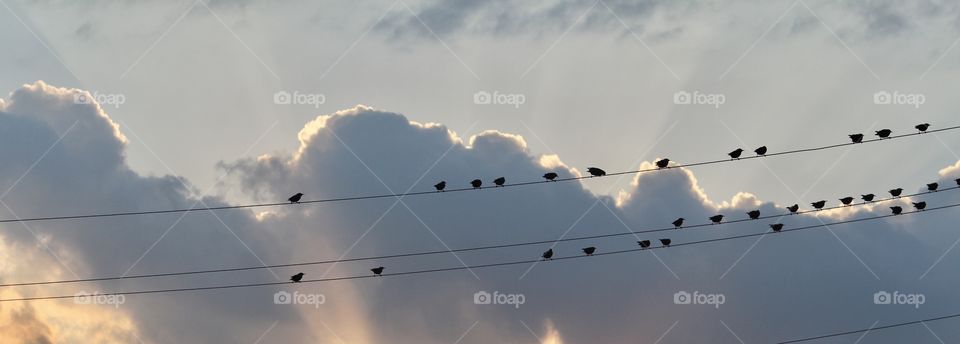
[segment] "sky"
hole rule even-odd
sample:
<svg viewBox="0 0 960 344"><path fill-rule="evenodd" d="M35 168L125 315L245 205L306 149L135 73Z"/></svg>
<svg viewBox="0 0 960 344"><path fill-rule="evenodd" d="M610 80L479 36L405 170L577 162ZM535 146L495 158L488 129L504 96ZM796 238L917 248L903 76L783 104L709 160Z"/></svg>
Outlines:
<svg viewBox="0 0 960 344"><path fill-rule="evenodd" d="M960 5L938 1L483 1L130 1L1 0L0 5L0 127L0 219L284 201L298 191L313 199L431 190L436 181L446 180L451 188L466 187L471 179L528 181L552 171L566 177L583 175L591 165L613 172L645 169L664 156L679 164L722 159L733 149L766 146L773 152L848 142L846 135L888 128L901 135L926 122L934 129L959 125L951 85L960 69ZM956 210L947 210L696 246L441 273L263 287L126 296L119 304L85 304L74 299L0 303L2 343L111 342L136 343L228 342L437 343L766 343L956 313ZM722 164L492 190L295 206L76 220L0 223L0 281L13 283L266 265L556 239L614 232L629 236L371 261L145 279L0 288L1 298L284 281L299 271L306 279L362 275L378 265L395 272L533 259L552 246L559 256L577 255L587 245L604 252L637 247L636 240L669 237L677 243L766 231L769 220L634 236L629 232L661 227L682 216L692 225L718 213L741 220L749 209L775 215L788 205L877 193L899 186L914 194L936 180L946 188L960 176L960 135L947 131L882 142ZM960 340L954 319L818 341L825 343L940 343ZM792 228L887 214L887 203L775 219ZM873 297L884 292L926 301L921 304L877 304ZM296 293L323 303L286 305L273 300L281 292ZM523 304L477 304L483 293L523 299ZM922 196L932 207L960 201L951 191ZM678 304L674 298L685 293L723 304ZM896 200L909 210L910 199Z"/></svg>

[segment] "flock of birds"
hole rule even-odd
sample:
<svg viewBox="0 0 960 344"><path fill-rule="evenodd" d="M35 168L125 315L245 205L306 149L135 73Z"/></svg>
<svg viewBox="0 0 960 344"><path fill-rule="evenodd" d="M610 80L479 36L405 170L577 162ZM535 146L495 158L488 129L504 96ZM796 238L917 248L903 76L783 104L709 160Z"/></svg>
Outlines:
<svg viewBox="0 0 960 344"><path fill-rule="evenodd" d="M606 171L596 167L588 167L587 172L593 177L602 177L607 175ZM890 129L875 130L875 135L882 139L889 138L892 133ZM670 159L664 158L654 162L658 169L664 169L669 167ZM863 143L864 134L858 133L848 135L852 143ZM744 151L741 147L727 154L734 160L740 159ZM827 203L826 199L811 203L812 207L818 211L823 209ZM720 214L708 217L712 224L721 224L725 216ZM552 259L555 251L551 248L541 254L541 258L546 261ZM541 176L546 180L555 182L559 175L554 172L549 172ZM761 146L753 151L757 156L764 157L769 149L765 146ZM304 195L303 193L297 193L287 199L292 203L299 203ZM437 192L443 192L447 185L447 181L441 181L433 186ZM769 224L772 232L781 232L785 225L781 223ZM854 202L855 198L850 196L839 199L842 205L849 206ZM903 192L903 188L896 188L888 191L892 197L899 198ZM761 215L760 210L753 210L746 213L750 219L759 219ZM498 177L492 181L497 188L505 185L506 177ZM911 203L917 211L923 211L927 205L924 201ZM927 122L914 126L920 133L926 132L930 126ZM474 179L469 184L475 189L480 189L484 182L480 179ZM679 218L671 223L676 229L681 229L686 218ZM297 283L303 279L305 273L301 272L290 277L290 281ZM596 252L597 248L592 246L581 249L585 255L590 256ZM871 194L861 195L861 199L866 203L872 202L877 195ZM935 182L926 185L928 192L936 192L940 185ZM797 214L800 208L798 203L785 208L792 214ZM651 240L641 240L636 242L643 249L650 248ZM904 209L900 206L891 206L892 215L900 215ZM376 276L380 276L385 268L381 266L369 270ZM660 244L664 247L669 247L672 241L668 238L659 239ZM954 181L960 186L960 177Z"/></svg>

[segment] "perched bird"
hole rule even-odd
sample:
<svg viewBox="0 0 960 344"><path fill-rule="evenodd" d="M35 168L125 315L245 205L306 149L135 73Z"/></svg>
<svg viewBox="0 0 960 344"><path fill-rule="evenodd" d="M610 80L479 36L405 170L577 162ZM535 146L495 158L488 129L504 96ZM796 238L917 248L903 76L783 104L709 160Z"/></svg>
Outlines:
<svg viewBox="0 0 960 344"><path fill-rule="evenodd" d="M659 240L664 247L669 247L671 243L671 239L659 239Z"/></svg>
<svg viewBox="0 0 960 344"><path fill-rule="evenodd" d="M651 244L650 240L644 240L636 242L642 247L640 248L648 248Z"/></svg>
<svg viewBox="0 0 960 344"><path fill-rule="evenodd" d="M889 208L891 209L894 215L898 215L902 213L902 207L898 206L894 206Z"/></svg>
<svg viewBox="0 0 960 344"><path fill-rule="evenodd" d="M380 266L382 267L378 267L370 269L376 276L380 276L384 270L384 267Z"/></svg>
<svg viewBox="0 0 960 344"><path fill-rule="evenodd" d="M772 224L770 225L771 229L775 232L780 232L784 226L782 223L778 223L776 224Z"/></svg>
<svg viewBox="0 0 960 344"><path fill-rule="evenodd" d="M900 196L902 193L903 189L901 188L897 188L889 191L890 194L894 197L900 197Z"/></svg>
<svg viewBox="0 0 960 344"><path fill-rule="evenodd" d="M675 227L676 228L681 228L683 223L685 219L683 218L678 218L678 219L672 222L672 223Z"/></svg>
<svg viewBox="0 0 960 344"><path fill-rule="evenodd" d="M725 215L715 215L708 218L715 224L720 223L722 220L724 216Z"/></svg>
<svg viewBox="0 0 960 344"><path fill-rule="evenodd" d="M874 200L875 196L875 195L871 193L871 194L862 195L861 198L866 202L871 202Z"/></svg>
<svg viewBox="0 0 960 344"><path fill-rule="evenodd" d="M482 182L480 179L476 179L472 181L471 181L470 185L471 184L473 188L478 189L482 186Z"/></svg>
<svg viewBox="0 0 960 344"><path fill-rule="evenodd" d="M939 184L935 182L933 183L931 183L927 184L927 187L928 191L933 192L937 191Z"/></svg>
<svg viewBox="0 0 960 344"><path fill-rule="evenodd" d="M799 211L799 206L798 204L794 204L794 205L786 207L791 213L797 213L798 209Z"/></svg>
<svg viewBox="0 0 960 344"><path fill-rule="evenodd" d="M595 247L587 247L582 249L582 251L587 255L593 255L596 249Z"/></svg>
<svg viewBox="0 0 960 344"><path fill-rule="evenodd" d="M876 135L882 138L887 138L891 135L892 131L893 130L887 129L881 129L883 130L875 131Z"/></svg>
<svg viewBox="0 0 960 344"><path fill-rule="evenodd" d="M596 177L601 176L605 176L606 174L607 173L603 170L599 168L594 167L590 167L586 170L593 176Z"/></svg>
<svg viewBox="0 0 960 344"><path fill-rule="evenodd" d="M849 205L853 202L854 198L855 197L845 197L840 199L839 199L843 205Z"/></svg>
<svg viewBox="0 0 960 344"><path fill-rule="evenodd" d="M925 201L921 201L921 202L912 203L915 208L919 211L921 211L925 209L927 204L926 203Z"/></svg>
<svg viewBox="0 0 960 344"><path fill-rule="evenodd" d="M955 181L959 187L960 185L960 178L956 179Z"/></svg>
<svg viewBox="0 0 960 344"><path fill-rule="evenodd" d="M766 146L762 146L758 148L753 151L759 156L765 156L765 155L767 152L767 148Z"/></svg>
<svg viewBox="0 0 960 344"><path fill-rule="evenodd" d="M294 275L290 277L290 281L294 282L295 283L299 283L302 279L304 277L304 273L300 272L300 273Z"/></svg>
<svg viewBox="0 0 960 344"><path fill-rule="evenodd" d="M655 163L658 168L667 168L669 164L670 160L666 158L659 160Z"/></svg>
<svg viewBox="0 0 960 344"><path fill-rule="evenodd" d="M437 191L443 191L446 185L446 182L444 181L442 181L434 185Z"/></svg>
<svg viewBox="0 0 960 344"><path fill-rule="evenodd" d="M552 257L554 253L552 249L549 249L542 254L542 258L545 260L550 260Z"/></svg>
<svg viewBox="0 0 960 344"><path fill-rule="evenodd" d="M296 194L288 198L288 202L289 201L292 203L299 203L301 199L304 194L302 193L296 193Z"/></svg>
<svg viewBox="0 0 960 344"><path fill-rule="evenodd" d="M727 154L733 159L739 159L743 151L744 150L739 148L735 150Z"/></svg>
<svg viewBox="0 0 960 344"><path fill-rule="evenodd" d="M542 177L550 181L554 181L558 176L558 174L553 172L549 172L545 174Z"/></svg>
<svg viewBox="0 0 960 344"><path fill-rule="evenodd" d="M853 134L849 135L850 138L853 143L861 143L864 137L864 135L862 134Z"/></svg>
<svg viewBox="0 0 960 344"><path fill-rule="evenodd" d="M916 129L920 132L926 132L927 130L930 126L931 125L927 123L923 123L915 126Z"/></svg>
<svg viewBox="0 0 960 344"><path fill-rule="evenodd" d="M758 210L754 210L747 212L747 214L751 219L758 219L760 216L760 211Z"/></svg>
<svg viewBox="0 0 960 344"><path fill-rule="evenodd" d="M822 209L826 204L826 202L825 200L821 200L810 204L818 210Z"/></svg>
<svg viewBox="0 0 960 344"><path fill-rule="evenodd" d="M505 181L505 177L500 177L494 180L494 184L497 186L503 186L506 180Z"/></svg>

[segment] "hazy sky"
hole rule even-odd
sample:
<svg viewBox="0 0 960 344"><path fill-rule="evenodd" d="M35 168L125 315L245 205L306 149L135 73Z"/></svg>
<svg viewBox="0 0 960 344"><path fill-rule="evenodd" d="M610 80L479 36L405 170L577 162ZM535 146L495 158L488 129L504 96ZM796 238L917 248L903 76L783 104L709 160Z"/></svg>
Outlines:
<svg viewBox="0 0 960 344"><path fill-rule="evenodd" d="M732 149L768 146L771 152L846 142L848 134L891 128L898 135L925 121L940 128L959 124L960 99L951 93L960 68L960 5L938 1L413 1L112 1L0 0L0 95L2 181L3 218L283 200L297 191L316 198L427 190L441 178L460 188L473 178L535 179L550 169L573 175L595 165L611 172L638 169L663 156L681 163L721 159ZM68 301L0 304L1 315L23 342L105 341L159 343L196 342L316 342L381 343L586 342L603 334L603 342L765 342L957 312L955 303L955 215L945 210L936 215L846 226L788 237L683 249L552 265L458 273L297 287L327 297L321 308L274 306L270 297L281 288L131 297L119 308L77 305ZM698 223L719 211L737 219L754 207L770 213L780 206L902 188L914 193L928 182L958 178L960 135L946 132L863 146L701 167L664 176L628 176L478 194L371 201L298 208L114 219L3 226L4 282L190 270L452 248L661 226L682 215ZM482 252L389 262L364 262L302 269L310 277L364 273L375 263L397 271L538 256L548 245L491 254ZM83 285L86 291L284 280L297 268L224 275ZM867 335L862 342L956 342L960 333L946 322ZM519 308L474 306L471 295L484 290L526 294L528 303ZM875 306L870 297L883 290L925 294L928 302L919 308ZM718 309L674 306L674 292L724 293L728 301ZM3 297L77 292L81 286L0 290ZM628 236L593 244L630 248L636 240ZM741 234L765 229L766 223L729 229ZM723 233L691 234L674 234L681 242ZM960 200L956 195L937 195L930 204ZM579 251L579 241L559 247L567 254ZM852 215L842 212L820 216L829 222ZM820 223L806 215L788 225ZM852 216L887 212L878 206ZM205 320L186 320L185 312Z"/></svg>

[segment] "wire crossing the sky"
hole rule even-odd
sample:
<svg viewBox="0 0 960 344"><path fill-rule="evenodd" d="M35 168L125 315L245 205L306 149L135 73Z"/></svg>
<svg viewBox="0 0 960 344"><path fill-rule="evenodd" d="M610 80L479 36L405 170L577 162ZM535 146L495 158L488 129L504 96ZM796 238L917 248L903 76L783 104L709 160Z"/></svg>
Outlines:
<svg viewBox="0 0 960 344"><path fill-rule="evenodd" d="M284 202L262 203L208 207L195 207L175 209L137 211L120 212L33 217L6 219L0 219L0 223L27 222L114 217L208 211L284 206L319 203L329 203L401 197L455 192L472 191L552 183L556 182L616 176L625 174L642 173L679 168L709 165L777 156L824 150L876 142L887 141L932 133L951 131L960 129L960 125L898 135L890 135L884 138L864 139L858 142L852 142L769 153L762 155L751 156L734 159L723 159L683 164L676 164L662 168L653 168L607 173L602 176L585 175L549 180L541 180L513 183L506 183L502 185L479 187L470 187L447 189L442 192L434 191L423 191L409 192L397 194L393 193L374 195L306 200L295 202Z"/></svg>
<svg viewBox="0 0 960 344"><path fill-rule="evenodd" d="M783 344L796 343L816 340L847 335L891 328L924 323L927 322L937 321L947 319L960 317L960 314L951 314L953 315L948 315L924 319L881 326L864 329L854 330L811 337L780 342L777 344Z"/></svg>
<svg viewBox="0 0 960 344"><path fill-rule="evenodd" d="M907 212L896 215L891 214L825 223L787 229L777 232L768 231L760 233L747 234L673 244L666 246L658 246L601 252L590 255L578 255L554 257L550 260L558 260L581 259L597 256L616 255L654 249L673 248L762 236L827 227L835 225L861 222L893 217L920 214L935 211L960 207L960 203L946 205ZM537 263L545 261L538 259L524 260L474 265L466 265L443 268L405 271L375 275L360 275L303 280L297 283L313 283L396 276L415 275L485 268ZM242 284L233 284L196 287L138 290L107 293L101 293L105 295L134 295L196 291L230 289L283 285L288 285L292 282L269 282ZM76 295L53 295L49 296L42 296L0 299L0 303L4 302L48 300L72 298Z"/></svg>

